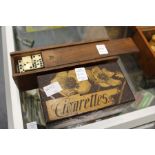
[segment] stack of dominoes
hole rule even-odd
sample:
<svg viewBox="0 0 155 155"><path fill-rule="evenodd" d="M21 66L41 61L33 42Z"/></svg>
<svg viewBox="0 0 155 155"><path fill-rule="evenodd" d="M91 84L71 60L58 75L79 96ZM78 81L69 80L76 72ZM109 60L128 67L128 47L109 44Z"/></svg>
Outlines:
<svg viewBox="0 0 155 155"><path fill-rule="evenodd" d="M23 72L32 70L42 68L44 67L42 58L41 54L37 54L35 55L22 57L22 59L20 60L18 60L18 72L22 73Z"/></svg>

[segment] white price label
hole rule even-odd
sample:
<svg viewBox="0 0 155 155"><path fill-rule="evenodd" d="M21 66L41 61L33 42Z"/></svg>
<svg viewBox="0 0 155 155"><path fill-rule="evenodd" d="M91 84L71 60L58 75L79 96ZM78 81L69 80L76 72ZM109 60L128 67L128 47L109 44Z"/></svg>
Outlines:
<svg viewBox="0 0 155 155"><path fill-rule="evenodd" d="M107 54L108 54L108 51L105 45L96 45L96 47L100 55Z"/></svg>
<svg viewBox="0 0 155 155"><path fill-rule="evenodd" d="M51 83L51 84L44 87L43 88L44 92L46 93L47 97L49 97L61 91L62 91L62 89L59 83L58 82L55 82Z"/></svg>
<svg viewBox="0 0 155 155"><path fill-rule="evenodd" d="M27 123L27 129L38 129L37 126L37 122L35 121L33 122Z"/></svg>
<svg viewBox="0 0 155 155"><path fill-rule="evenodd" d="M81 81L88 80L88 77L86 71L84 67L80 68L75 68L75 70L76 76L78 81Z"/></svg>

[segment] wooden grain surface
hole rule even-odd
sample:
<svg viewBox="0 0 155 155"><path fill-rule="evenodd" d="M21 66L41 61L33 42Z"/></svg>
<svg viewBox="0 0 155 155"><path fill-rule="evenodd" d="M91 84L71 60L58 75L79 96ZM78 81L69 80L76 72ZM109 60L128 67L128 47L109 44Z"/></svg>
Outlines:
<svg viewBox="0 0 155 155"><path fill-rule="evenodd" d="M42 54L44 62L46 68L62 65L81 61L97 59L102 57L102 58L124 54L129 53L136 52L140 51L138 49L134 44L131 38L125 38L127 39L122 39L107 41L102 41L86 44L77 45L64 47L63 48L59 48L47 50L45 50ZM97 50L96 45L99 45L104 43L109 53L104 55L99 55L98 51Z"/></svg>

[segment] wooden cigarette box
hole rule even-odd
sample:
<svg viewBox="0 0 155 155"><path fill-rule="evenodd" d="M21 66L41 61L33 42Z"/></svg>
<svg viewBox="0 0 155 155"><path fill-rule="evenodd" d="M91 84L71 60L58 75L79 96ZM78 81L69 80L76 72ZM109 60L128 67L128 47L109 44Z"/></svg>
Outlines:
<svg viewBox="0 0 155 155"><path fill-rule="evenodd" d="M107 107L125 103L129 102L134 100L134 96L131 91L127 82L117 62L117 57L104 61L96 62L92 63L69 68L70 69L63 69L55 73L44 75L38 76L38 80L40 93L43 107L46 120L46 122L54 121L85 113L102 109ZM49 96L46 93L45 87L49 86L57 82L61 86L61 90ZM88 78L87 80L79 81L75 71L80 68L84 67Z"/></svg>

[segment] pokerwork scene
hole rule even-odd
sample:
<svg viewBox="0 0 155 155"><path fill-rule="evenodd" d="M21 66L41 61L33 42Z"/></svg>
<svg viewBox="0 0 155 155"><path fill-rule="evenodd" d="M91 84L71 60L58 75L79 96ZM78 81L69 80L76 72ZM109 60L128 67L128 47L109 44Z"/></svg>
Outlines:
<svg viewBox="0 0 155 155"><path fill-rule="evenodd" d="M151 26L96 26L10 26L4 27L3 25L0 32L1 40L0 63L2 67L0 74L0 128L19 129L110 129L155 129L155 35L155 27Z"/></svg>

